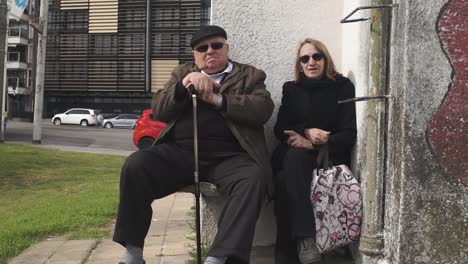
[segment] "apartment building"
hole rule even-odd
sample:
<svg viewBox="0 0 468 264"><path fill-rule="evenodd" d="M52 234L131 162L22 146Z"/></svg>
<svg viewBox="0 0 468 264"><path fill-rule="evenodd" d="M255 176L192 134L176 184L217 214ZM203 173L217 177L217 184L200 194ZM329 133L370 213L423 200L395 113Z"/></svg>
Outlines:
<svg viewBox="0 0 468 264"><path fill-rule="evenodd" d="M7 86L8 90L7 103L8 117L25 118L32 120L33 113L33 67L35 59L33 35L33 30L28 24L31 12L34 11L34 1L29 1L24 13L20 20L18 21L9 17L8 37L7 38L8 45L7 56Z"/></svg>
<svg viewBox="0 0 468 264"><path fill-rule="evenodd" d="M171 71L176 65L192 60L191 50L189 44L192 34L202 26L209 24L210 10L210 0L50 0L45 76L44 116L49 116L72 107L81 107L99 109L104 113L139 113L150 106L152 91L160 89L167 80Z"/></svg>

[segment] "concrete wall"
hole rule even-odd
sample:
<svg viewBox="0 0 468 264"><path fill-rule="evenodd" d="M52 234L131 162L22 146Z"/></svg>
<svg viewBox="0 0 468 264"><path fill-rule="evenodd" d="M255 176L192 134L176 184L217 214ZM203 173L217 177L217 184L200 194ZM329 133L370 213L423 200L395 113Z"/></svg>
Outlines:
<svg viewBox="0 0 468 264"><path fill-rule="evenodd" d="M296 50L299 42L308 36L322 40L328 47L337 65L341 65L342 56L341 49L341 25L339 21L342 17L342 0L325 1L317 0L305 0L285 1L279 0L259 1L217 0L212 2L212 24L219 25L226 29L231 50L230 54L231 58L240 62L251 64L265 71L267 75L266 85L273 97L277 107L269 125L270 130L276 118L276 113L281 97L281 89L284 82L293 78L293 69ZM269 129L267 135L270 139L274 136ZM274 144L270 145L272 149Z"/></svg>
<svg viewBox="0 0 468 264"><path fill-rule="evenodd" d="M386 169L384 177L385 181L383 232L385 247L379 263L445 263L455 264L468 263L468 195L467 110L468 29L467 22L468 2L463 0L395 0L399 7L393 11L389 66L388 92L395 97L389 104L386 137L386 151L381 158L385 159ZM357 6L372 4L371 0L324 1L314 0L278 1L238 1L218 0L212 2L212 23L227 29L232 59L259 67L267 73L267 86L278 108L281 97L281 87L284 81L292 79L294 57L298 42L308 36L322 40L329 48L340 71L356 83L356 96L367 95L370 81L370 22L361 22L350 24L339 24L340 20ZM354 169L358 173L366 167L366 103L357 103L358 135ZM257 244L272 244L275 229L270 208L262 214L257 235ZM271 150L275 145L271 129L276 119L276 110L266 130ZM360 11L352 17L369 17L370 11Z"/></svg>
<svg viewBox="0 0 468 264"><path fill-rule="evenodd" d="M370 21L361 22L347 23L342 25L342 61L341 72L346 76L352 80L355 85L356 91L356 96L364 96L368 95L369 81L370 83L369 74L370 38ZM358 102L356 105L356 115L358 127L358 137L356 146L353 157L353 170L359 177L365 164L366 152L365 154L366 140L366 102ZM370 0L354 0L350 1L343 1L343 11L342 18L351 13L354 9L360 6L366 6L371 5ZM370 10L363 10L355 13L350 19L368 17L370 17Z"/></svg>
<svg viewBox="0 0 468 264"><path fill-rule="evenodd" d="M316 0L303 0L285 1L279 0L259 1L217 0L212 2L211 18L212 24L221 26L226 29L230 46L230 57L237 61L253 65L265 71L267 75L266 86L271 93L276 105L275 111L266 129L266 134L271 151L276 145L272 130L281 98L281 90L284 82L293 79L295 53L300 41L307 37L312 37L323 41L330 51L336 63L340 69L342 59L341 30L342 26L339 22L343 17L343 1L337 0L324 1ZM263 211L258 223L255 241L255 245L270 245L274 243L276 229L271 205Z"/></svg>
<svg viewBox="0 0 468 264"><path fill-rule="evenodd" d="M271 130L276 119L276 115L281 99L281 89L284 82L293 78L293 72L295 53L300 41L307 37L311 37L321 40L329 48L339 72L350 78L356 86L356 96L366 96L369 84L369 34L370 22L343 24L338 22L357 7L370 4L371 0L349 0L345 1L335 0L330 1L310 0L298 0L285 2L280 0L262 1L234 1L218 0L212 2L212 23L223 26L227 31L231 50L230 55L234 60L254 65L264 70L267 74L267 88L271 92L276 105L275 113L267 126L267 139L271 143L269 147L273 149L276 143ZM361 168L360 157L364 153L365 145L365 103L357 103L358 142L356 154L354 159L355 171L359 172ZM352 18L367 17L371 14L366 10L355 14Z"/></svg>
<svg viewBox="0 0 468 264"><path fill-rule="evenodd" d="M467 170L468 157L466 151L467 141L467 91L466 80L468 35L466 18L468 10L467 2L462 0L434 0L428 1L406 0L397 2L401 5L394 13L392 38L390 91L396 98L390 108L388 154L385 209L385 231L386 259L391 263L468 263L468 201ZM453 169L454 160L457 168Z"/></svg>

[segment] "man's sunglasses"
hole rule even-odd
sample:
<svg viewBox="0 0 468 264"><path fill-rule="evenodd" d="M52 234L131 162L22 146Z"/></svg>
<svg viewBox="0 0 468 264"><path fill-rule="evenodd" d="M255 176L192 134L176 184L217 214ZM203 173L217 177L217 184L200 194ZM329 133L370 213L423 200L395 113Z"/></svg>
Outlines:
<svg viewBox="0 0 468 264"><path fill-rule="evenodd" d="M323 59L323 54L319 53L315 53L311 55L304 55L300 57L299 56L299 61L304 64L308 63L310 59L311 58L316 61L319 61Z"/></svg>
<svg viewBox="0 0 468 264"><path fill-rule="evenodd" d="M212 49L217 50L221 49L224 45L228 45L228 44L221 42L213 42L213 43L201 45L197 47L193 48L198 52L203 53L207 51L209 47L210 45Z"/></svg>

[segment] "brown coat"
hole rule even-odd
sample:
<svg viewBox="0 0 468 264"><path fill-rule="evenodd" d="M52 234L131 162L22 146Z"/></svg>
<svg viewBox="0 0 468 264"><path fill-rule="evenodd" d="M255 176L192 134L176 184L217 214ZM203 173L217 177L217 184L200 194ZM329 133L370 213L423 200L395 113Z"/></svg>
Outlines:
<svg viewBox="0 0 468 264"><path fill-rule="evenodd" d="M266 75L264 72L252 66L238 63L231 61L233 65L233 71L227 75L220 88L220 94L223 94L227 104L227 108L226 112L221 112L228 126L241 145L264 171L264 182L268 187L268 194L272 195L272 176L269 155L264 134L264 124L268 121L272 114L274 108L274 104L264 82ZM178 82L191 72L200 71L195 64L189 63L180 65L173 70L170 80L166 83L163 89L157 91L153 96L152 107L154 116L159 120L168 124L164 130L160 133L157 140L161 140L172 128L186 106L186 101L180 102L175 102L174 97L175 89Z"/></svg>

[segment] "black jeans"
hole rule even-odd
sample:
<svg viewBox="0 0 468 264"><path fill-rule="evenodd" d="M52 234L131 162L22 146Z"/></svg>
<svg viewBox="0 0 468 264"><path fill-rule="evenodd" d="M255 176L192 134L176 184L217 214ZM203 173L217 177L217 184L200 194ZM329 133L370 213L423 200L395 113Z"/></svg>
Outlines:
<svg viewBox="0 0 468 264"><path fill-rule="evenodd" d="M194 183L193 169L194 165L193 152L182 149L174 143L162 143L145 150L138 151L129 156L121 171L120 194L120 200L113 240L123 245L127 243L143 247L145 238L149 228L152 215L151 203L155 200L171 194L184 187ZM252 245L256 222L265 197L266 188L261 179L262 170L247 153L240 152L234 153L199 153L199 162L200 180L215 183L226 199L226 203L221 214L218 224L218 231L208 255L212 256L229 257L229 263L249 263L250 253Z"/></svg>
<svg viewBox="0 0 468 264"><path fill-rule="evenodd" d="M316 166L316 152L304 149L294 148L288 148L284 156L281 168L275 174L275 184L276 188L275 205L275 212L277 224L277 236L275 248L275 260L277 264L300 264L297 254L297 241L302 238L309 237L315 237L315 224L310 196L311 190L311 183L313 170Z"/></svg>

